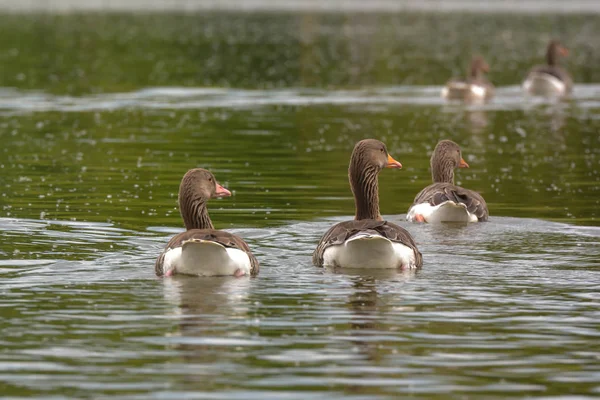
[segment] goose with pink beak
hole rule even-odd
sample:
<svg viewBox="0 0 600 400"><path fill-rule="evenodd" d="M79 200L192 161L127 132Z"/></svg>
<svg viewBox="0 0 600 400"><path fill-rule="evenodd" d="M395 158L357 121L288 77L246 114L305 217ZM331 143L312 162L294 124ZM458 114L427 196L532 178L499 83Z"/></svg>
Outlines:
<svg viewBox="0 0 600 400"><path fill-rule="evenodd" d="M211 172L201 168L197 168L188 171L184 176L180 185L179 194L179 206L181 215L185 225L186 231L174 236L157 259L155 265L155 271L157 276L170 276L176 274L203 276L232 276L257 275L259 271L259 264L246 242L241 237L225 231L215 230L207 210L207 203L210 198L231 196L231 192L219 184Z"/></svg>

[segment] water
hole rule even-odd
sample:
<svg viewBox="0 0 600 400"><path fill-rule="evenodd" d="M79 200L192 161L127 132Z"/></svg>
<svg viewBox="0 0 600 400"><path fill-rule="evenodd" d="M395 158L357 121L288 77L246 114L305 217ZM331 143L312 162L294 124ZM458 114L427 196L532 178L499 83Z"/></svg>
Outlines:
<svg viewBox="0 0 600 400"><path fill-rule="evenodd" d="M599 285L598 274L598 228L496 216L490 223L465 227L409 226L424 253L425 267L417 273L360 273L336 274L310 266L310 254L319 236L334 220L296 223L278 228L253 228L233 230L245 236L264 264L259 279L195 278L158 279L152 276L152 262L164 240L165 230L151 227L146 232L132 231L106 224L1 219L1 235L26 254L27 243L39 253L3 263L2 313L4 319L1 360L3 392L10 395L41 396L147 398L294 398L317 397L384 398L400 396L445 397L448 392L470 396L598 394L598 315Z"/></svg>
<svg viewBox="0 0 600 400"><path fill-rule="evenodd" d="M600 77L596 69L598 16L547 16L428 14L356 15L352 14L232 14L207 15L1 15L5 31L0 46L8 59L0 78L0 265L1 283L0 394L10 398L61 398L188 399L221 398L262 399L349 398L354 399L421 398L594 397L600 393L600 353L595 345L600 335L600 229L599 225ZM424 256L424 269L412 273L335 272L312 267L310 256L321 234L332 224L349 218L354 210L345 172L353 143L364 137L380 137L405 168L381 173L381 206L386 218L411 230ZM235 196L208 203L214 224L245 237L262 264L257 278L155 278L152 264L170 236L182 230L176 202L179 181L187 168L208 167ZM471 168L457 172L460 183L483 193L490 207L490 223L463 226L411 225L402 220L415 194L430 181L428 162L430 152L441 137L458 141ZM541 55L529 47L548 38L552 26L573 52L567 64L578 82L572 99L561 102L524 98L517 85L522 72ZM439 97L442 83L454 72L459 73L474 46L490 52L499 93L492 104L467 106L444 103ZM465 21L488 33L485 45L475 43ZM422 36L435 28L446 34ZM512 46L507 58L501 48Z"/></svg>

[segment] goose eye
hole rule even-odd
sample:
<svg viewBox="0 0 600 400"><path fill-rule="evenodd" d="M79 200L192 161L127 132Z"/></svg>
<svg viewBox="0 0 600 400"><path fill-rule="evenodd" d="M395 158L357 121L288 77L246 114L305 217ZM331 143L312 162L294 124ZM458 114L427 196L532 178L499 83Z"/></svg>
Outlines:
<svg viewBox="0 0 600 400"><path fill-rule="evenodd" d="M385 152L384 148L381 148L380 150L383 154Z"/></svg>
<svg viewBox="0 0 600 400"><path fill-rule="evenodd" d="M212 178L208 178L208 181L211 182L214 180Z"/></svg>

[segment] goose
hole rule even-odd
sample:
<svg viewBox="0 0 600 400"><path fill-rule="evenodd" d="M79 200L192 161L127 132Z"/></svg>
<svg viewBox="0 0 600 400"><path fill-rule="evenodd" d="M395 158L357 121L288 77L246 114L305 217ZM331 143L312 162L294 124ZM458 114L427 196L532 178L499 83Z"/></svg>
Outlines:
<svg viewBox="0 0 600 400"><path fill-rule="evenodd" d="M176 274L182 274L204 276L217 276L232 275L237 277L247 275L256 276L259 271L259 263L244 240L238 236L222 230L215 230L207 210L207 202L210 198L231 196L231 192L217 183L216 179L210 171L200 168L196 168L188 171L182 179L179 190L179 209L187 231L175 235L168 243L165 249L158 257L155 264L155 272L157 276L170 276Z"/></svg>
<svg viewBox="0 0 600 400"><path fill-rule="evenodd" d="M539 65L532 68L523 83L523 89L528 93L532 95L547 96L562 96L571 92L573 84L572 78L567 71L558 65L559 58L569 55L568 49L564 47L556 40L551 40L547 47L546 54L546 65Z"/></svg>
<svg viewBox="0 0 600 400"><path fill-rule="evenodd" d="M489 66L482 57L478 56L473 58L470 65L468 77L466 80L456 79L451 79L442 90L442 97L449 100L478 101L483 101L488 100L493 97L494 91L494 86L485 78L484 74L489 72Z"/></svg>
<svg viewBox="0 0 600 400"><path fill-rule="evenodd" d="M402 168L401 164L389 155L385 144L375 139L365 139L356 144L352 153L348 170L349 179L355 202L355 219L339 223L331 227L322 237L313 255L313 262L316 266L326 267L382 269L408 269L422 267L422 256L410 234L404 229L390 222L384 221L379 211L378 174L384 168Z"/></svg>
<svg viewBox="0 0 600 400"><path fill-rule="evenodd" d="M427 222L431 223L444 222L470 222L487 221L489 214L486 202L479 193L454 185L454 168L468 168L469 166L462 157L460 146L451 140L442 140L436 145L430 161L433 183L422 190L417 194L407 214L407 220L414 222Z"/></svg>

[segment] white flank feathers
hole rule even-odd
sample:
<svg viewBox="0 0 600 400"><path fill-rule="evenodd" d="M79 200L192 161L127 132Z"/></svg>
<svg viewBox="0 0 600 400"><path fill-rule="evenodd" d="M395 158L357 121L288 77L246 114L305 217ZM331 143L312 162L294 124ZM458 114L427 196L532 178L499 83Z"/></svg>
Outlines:
<svg viewBox="0 0 600 400"><path fill-rule="evenodd" d="M482 86L473 84L471 85L470 86L470 90L471 94L470 95L471 97L480 98L482 99L486 97L486 88Z"/></svg>
<svg viewBox="0 0 600 400"><path fill-rule="evenodd" d="M412 206L407 214L407 220L414 222L417 215L422 215L426 222L430 223L453 222L478 222L477 216L468 212L466 205L462 203L457 203L449 200L436 206L433 206L428 203L422 203Z"/></svg>
<svg viewBox="0 0 600 400"><path fill-rule="evenodd" d="M525 91L532 95L547 96L560 96L566 94L566 86L564 82L553 75L541 72L532 72L523 83L523 87Z"/></svg>
<svg viewBox="0 0 600 400"><path fill-rule="evenodd" d="M394 242L378 234L364 233L359 233L340 245L336 245L326 248L323 254L323 266L358 269L366 268L370 269L415 268L415 254L413 249L400 243Z"/></svg>
<svg viewBox="0 0 600 400"><path fill-rule="evenodd" d="M462 82L452 82L443 88L441 94L442 98L450 100L482 100L486 99L487 93L487 88L484 86Z"/></svg>
<svg viewBox="0 0 600 400"><path fill-rule="evenodd" d="M167 273L169 270L174 269L176 273L181 274L204 276L219 276L234 275L235 271L239 269L247 275L250 275L251 264L248 256L243 250L228 248L218 243L211 241L196 239L191 239L183 242L182 246L167 251L164 258L163 267L163 273Z"/></svg>

